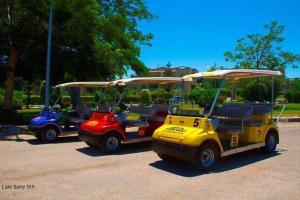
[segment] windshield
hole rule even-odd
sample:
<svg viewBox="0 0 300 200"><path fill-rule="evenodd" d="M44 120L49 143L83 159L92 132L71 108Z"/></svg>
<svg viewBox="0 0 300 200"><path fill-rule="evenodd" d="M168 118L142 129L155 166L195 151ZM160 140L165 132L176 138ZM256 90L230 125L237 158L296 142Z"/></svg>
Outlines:
<svg viewBox="0 0 300 200"><path fill-rule="evenodd" d="M202 116L207 115L210 111L219 88L220 84L220 80L203 80L199 83L193 82L191 91L188 91L191 83L187 83L179 88L177 94L173 98L169 109L169 113L173 115L196 116Z"/></svg>

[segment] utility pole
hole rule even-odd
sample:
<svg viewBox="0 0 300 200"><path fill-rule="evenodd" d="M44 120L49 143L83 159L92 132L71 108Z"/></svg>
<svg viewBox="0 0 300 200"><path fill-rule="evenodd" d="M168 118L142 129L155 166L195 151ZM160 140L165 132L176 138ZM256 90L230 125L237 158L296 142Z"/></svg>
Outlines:
<svg viewBox="0 0 300 200"><path fill-rule="evenodd" d="M50 78L50 71L51 57L51 53L52 29L52 21L53 9L53 5L52 0L50 0L49 16L48 29L48 36L47 53L46 70L46 76L45 93L45 108L48 109L49 107L49 96Z"/></svg>

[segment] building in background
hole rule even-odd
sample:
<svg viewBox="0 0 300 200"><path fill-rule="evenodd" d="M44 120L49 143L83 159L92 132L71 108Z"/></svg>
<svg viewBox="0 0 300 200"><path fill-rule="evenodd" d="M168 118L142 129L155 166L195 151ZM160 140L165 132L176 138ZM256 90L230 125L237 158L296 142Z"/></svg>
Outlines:
<svg viewBox="0 0 300 200"><path fill-rule="evenodd" d="M166 66L149 69L149 76L158 77L170 76L171 77L181 77L190 74L196 73L199 71L195 68L185 66L173 67L169 66ZM189 83L185 83L185 91L189 94L196 83L197 82L193 82Z"/></svg>
<svg viewBox="0 0 300 200"><path fill-rule="evenodd" d="M174 76L179 77L190 74L195 73L199 72L198 71L196 68L188 67L184 66L174 67L163 66L163 67L154 68L149 70L150 77L151 76L161 76L159 77L168 76Z"/></svg>

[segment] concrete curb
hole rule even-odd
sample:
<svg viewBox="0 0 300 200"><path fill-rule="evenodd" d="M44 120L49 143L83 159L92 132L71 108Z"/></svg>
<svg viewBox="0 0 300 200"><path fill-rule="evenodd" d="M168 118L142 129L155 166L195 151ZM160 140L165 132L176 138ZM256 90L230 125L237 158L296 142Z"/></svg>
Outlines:
<svg viewBox="0 0 300 200"><path fill-rule="evenodd" d="M278 121L281 122L300 122L300 117L283 117ZM275 118L273 119L277 120L277 118Z"/></svg>

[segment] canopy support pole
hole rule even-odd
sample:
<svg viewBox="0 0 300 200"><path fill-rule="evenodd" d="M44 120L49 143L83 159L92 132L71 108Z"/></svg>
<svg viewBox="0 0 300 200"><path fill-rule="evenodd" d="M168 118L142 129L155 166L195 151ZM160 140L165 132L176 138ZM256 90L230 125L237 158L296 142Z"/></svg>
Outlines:
<svg viewBox="0 0 300 200"><path fill-rule="evenodd" d="M273 113L274 99L274 76L272 76L272 84L271 88L272 86L271 91L271 107L272 105L271 110L271 124L273 120Z"/></svg>

